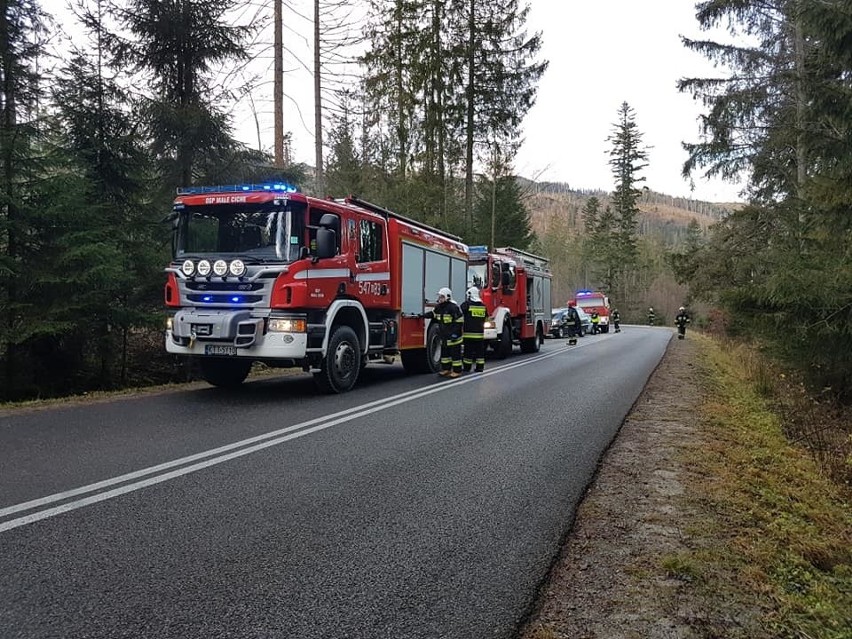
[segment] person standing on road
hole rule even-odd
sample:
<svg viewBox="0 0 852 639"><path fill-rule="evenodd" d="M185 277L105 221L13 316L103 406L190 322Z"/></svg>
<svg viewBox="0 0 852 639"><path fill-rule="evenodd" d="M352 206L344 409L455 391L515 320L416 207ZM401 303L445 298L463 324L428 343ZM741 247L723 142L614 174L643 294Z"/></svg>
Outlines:
<svg viewBox="0 0 852 639"><path fill-rule="evenodd" d="M611 320L613 324L614 329L615 333L620 332L620 314L617 309L613 309L611 313Z"/></svg>
<svg viewBox="0 0 852 639"><path fill-rule="evenodd" d="M479 289L475 286L469 288L466 293L466 300L460 306L463 316L463 370L468 373L475 364L474 372L483 372L485 363L484 325L487 316L487 308L481 299Z"/></svg>
<svg viewBox="0 0 852 639"><path fill-rule="evenodd" d="M439 323L441 339L441 367L440 376L455 378L460 376L462 368L461 351L464 319L461 309L452 299L451 289L444 287L437 292L437 304L432 311L426 312L425 317L434 319Z"/></svg>
<svg viewBox="0 0 852 639"><path fill-rule="evenodd" d="M592 311L590 320L591 322L591 329L592 335L597 335L599 332L600 318L597 312Z"/></svg>
<svg viewBox="0 0 852 639"><path fill-rule="evenodd" d="M566 314L569 338L574 338L582 336L582 322L576 309L573 305L569 304Z"/></svg>
<svg viewBox="0 0 852 639"><path fill-rule="evenodd" d="M655 321L655 313L653 307L649 307L648 314L648 322L650 326L653 326Z"/></svg>
<svg viewBox="0 0 852 639"><path fill-rule="evenodd" d="M685 337L686 325L691 321L686 311L685 307L681 306L679 310L678 314L675 319L675 323L678 329L678 339L684 339Z"/></svg>

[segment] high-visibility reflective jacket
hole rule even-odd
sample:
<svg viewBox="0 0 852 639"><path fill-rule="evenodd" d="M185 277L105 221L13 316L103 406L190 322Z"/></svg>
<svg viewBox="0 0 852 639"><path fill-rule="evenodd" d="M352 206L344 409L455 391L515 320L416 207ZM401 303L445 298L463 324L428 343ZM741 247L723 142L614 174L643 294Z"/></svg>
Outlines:
<svg viewBox="0 0 852 639"><path fill-rule="evenodd" d="M452 299L447 301L437 304L431 312L425 316L432 317L439 323L440 327L441 335L443 339L452 339L461 338L463 330L463 314L459 306Z"/></svg>
<svg viewBox="0 0 852 639"><path fill-rule="evenodd" d="M463 322L463 332L466 339L484 338L484 326L487 316L487 309L484 303L470 300L467 300L461 304L464 321Z"/></svg>

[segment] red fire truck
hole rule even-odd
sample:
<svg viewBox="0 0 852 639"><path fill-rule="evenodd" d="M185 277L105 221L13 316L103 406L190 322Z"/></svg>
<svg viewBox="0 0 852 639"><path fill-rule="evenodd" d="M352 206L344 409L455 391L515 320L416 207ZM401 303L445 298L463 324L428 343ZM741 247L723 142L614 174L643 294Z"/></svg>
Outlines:
<svg viewBox="0 0 852 639"><path fill-rule="evenodd" d="M328 393L350 390L369 360L391 361L398 353L407 372L437 372L440 368L440 339L437 326L422 317L434 303L438 289L447 286L463 295L467 272L468 251L461 239L356 198L337 200L308 197L283 184L179 188L171 217L174 232L173 259L166 271L165 302L170 311L165 338L167 352L196 357L205 380L218 387L242 384L255 360L276 367L299 367L314 374L317 384Z"/></svg>
<svg viewBox="0 0 852 639"><path fill-rule="evenodd" d="M596 311L600 319L599 328L603 333L608 333L609 329L610 311L610 302L608 297L604 292L585 290L581 290L576 293L575 298L568 301L568 306L577 306L581 308L589 315Z"/></svg>
<svg viewBox="0 0 852 639"><path fill-rule="evenodd" d="M514 343L519 343L522 351L526 353L538 351L550 329L551 314L551 276L546 259L512 247L497 248L490 252L483 246L469 247L470 259L468 283L478 287L489 314L485 327L485 338L500 358L511 353Z"/></svg>

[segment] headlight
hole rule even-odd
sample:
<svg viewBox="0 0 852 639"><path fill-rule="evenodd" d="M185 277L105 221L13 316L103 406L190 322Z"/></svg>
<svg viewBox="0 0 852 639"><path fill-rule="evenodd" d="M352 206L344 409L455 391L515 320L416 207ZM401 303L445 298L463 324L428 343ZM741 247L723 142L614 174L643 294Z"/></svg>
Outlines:
<svg viewBox="0 0 852 639"><path fill-rule="evenodd" d="M169 316L166 320L166 330L168 331L172 331L173 325L173 318Z"/></svg>
<svg viewBox="0 0 852 639"><path fill-rule="evenodd" d="M181 269L184 275L188 277L192 275L195 269L195 266L192 260L185 260L182 265Z"/></svg>
<svg viewBox="0 0 852 639"><path fill-rule="evenodd" d="M201 260L197 266L198 274L202 276L208 276L211 270L211 265L209 261L205 260Z"/></svg>
<svg viewBox="0 0 852 639"><path fill-rule="evenodd" d="M271 332L291 332L302 333L306 332L306 320L301 318L270 318L268 322L268 330Z"/></svg>
<svg viewBox="0 0 852 639"><path fill-rule="evenodd" d="M486 320L484 324L484 328L487 329L494 329L496 328L496 324L494 321L490 320Z"/></svg>
<svg viewBox="0 0 852 639"><path fill-rule="evenodd" d="M225 260L217 260L213 265L213 271L215 275L219 276L223 276L227 274L228 270L228 266Z"/></svg>
<svg viewBox="0 0 852 639"><path fill-rule="evenodd" d="M238 259L234 260L230 263L229 270L232 275L237 277L241 276L245 273L246 269L244 262Z"/></svg>

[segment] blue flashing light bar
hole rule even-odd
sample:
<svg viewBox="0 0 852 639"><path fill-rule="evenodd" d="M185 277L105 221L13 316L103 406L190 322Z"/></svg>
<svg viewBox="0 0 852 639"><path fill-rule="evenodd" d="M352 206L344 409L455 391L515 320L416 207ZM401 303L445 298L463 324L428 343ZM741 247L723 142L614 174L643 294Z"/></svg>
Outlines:
<svg viewBox="0 0 852 639"><path fill-rule="evenodd" d="M488 254L488 250L487 246L469 246L468 249L469 255L471 259L486 259Z"/></svg>
<svg viewBox="0 0 852 639"><path fill-rule="evenodd" d="M177 195L194 195L210 193L226 193L241 192L262 191L288 193L298 192L298 188L294 185L282 182L273 182L275 183L222 185L214 186L199 186L177 187Z"/></svg>
<svg viewBox="0 0 852 639"><path fill-rule="evenodd" d="M577 291L577 296L583 296L590 295L594 292L590 290L579 290L581 291Z"/></svg>
<svg viewBox="0 0 852 639"><path fill-rule="evenodd" d="M206 295L202 297L202 301L207 302L209 302L213 300L213 296L211 295Z"/></svg>
<svg viewBox="0 0 852 639"><path fill-rule="evenodd" d="M234 296L230 298L233 303L240 303L242 300L242 298L238 296Z"/></svg>

